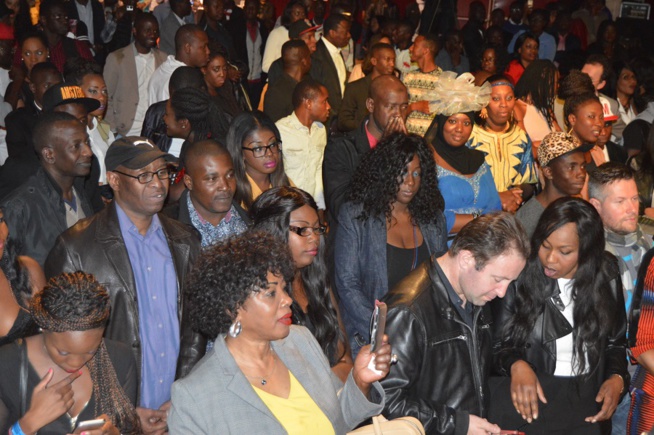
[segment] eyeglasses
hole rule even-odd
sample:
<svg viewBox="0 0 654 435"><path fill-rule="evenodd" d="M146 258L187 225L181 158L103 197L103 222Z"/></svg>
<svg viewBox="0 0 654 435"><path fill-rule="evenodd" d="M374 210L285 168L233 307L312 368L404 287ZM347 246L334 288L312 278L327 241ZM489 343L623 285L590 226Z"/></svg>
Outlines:
<svg viewBox="0 0 654 435"><path fill-rule="evenodd" d="M303 227L289 226L289 230L303 237L307 237L312 234L320 235L324 235L326 232L326 227L321 225L317 227Z"/></svg>
<svg viewBox="0 0 654 435"><path fill-rule="evenodd" d="M117 170L112 171L128 177L136 179L142 184L147 184L153 180L155 173L160 180L170 179L170 172L168 168L163 168L155 172L144 172L136 176L131 175Z"/></svg>
<svg viewBox="0 0 654 435"><path fill-rule="evenodd" d="M257 158L261 158L265 156L270 149L271 154L275 154L281 149L282 145L282 141L277 141L266 146L259 146L251 148L246 147L242 147L243 150L248 150L253 153L253 157Z"/></svg>

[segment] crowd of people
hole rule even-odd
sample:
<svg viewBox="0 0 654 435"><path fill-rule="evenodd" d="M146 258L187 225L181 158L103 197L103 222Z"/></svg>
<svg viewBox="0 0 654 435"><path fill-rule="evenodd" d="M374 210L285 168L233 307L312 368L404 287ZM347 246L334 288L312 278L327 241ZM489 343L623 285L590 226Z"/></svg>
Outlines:
<svg viewBox="0 0 654 435"><path fill-rule="evenodd" d="M104 0L0 1L0 430L11 435L52 434L346 434L374 417L416 417L427 434L620 434L639 435L654 429L654 62L652 25L620 15L620 0L512 2L506 10L473 0L460 26L456 1L402 0ZM387 305L385 333L379 342L371 338L372 319L381 301Z"/></svg>

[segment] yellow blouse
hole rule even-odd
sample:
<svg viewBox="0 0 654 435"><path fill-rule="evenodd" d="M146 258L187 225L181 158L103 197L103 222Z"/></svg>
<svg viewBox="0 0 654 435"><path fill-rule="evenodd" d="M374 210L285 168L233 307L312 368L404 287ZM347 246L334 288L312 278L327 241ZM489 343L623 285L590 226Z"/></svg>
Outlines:
<svg viewBox="0 0 654 435"><path fill-rule="evenodd" d="M255 387L254 390L275 417L290 435L302 435L306 434L319 435L333 435L335 434L332 424L299 382L289 370L290 380L290 390L289 397L286 399L273 395Z"/></svg>

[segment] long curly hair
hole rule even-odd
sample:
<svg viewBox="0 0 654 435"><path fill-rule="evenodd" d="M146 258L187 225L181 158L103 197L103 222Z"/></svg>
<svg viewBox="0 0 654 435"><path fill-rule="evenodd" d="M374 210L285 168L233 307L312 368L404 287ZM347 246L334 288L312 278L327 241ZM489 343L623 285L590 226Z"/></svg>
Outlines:
<svg viewBox="0 0 654 435"><path fill-rule="evenodd" d="M347 196L348 200L354 203L362 204L362 211L358 218L366 222L370 217L377 218L384 217L387 221L391 220L393 207L403 178L407 170L407 166L416 155L419 159L421 171L420 182L420 188L408 207L414 224L426 224L435 222L439 213L444 210L444 201L438 186L436 167L431 147L427 145L423 138L413 134L407 135L396 133L383 140L373 149L364 156L353 177Z"/></svg>
<svg viewBox="0 0 654 435"><path fill-rule="evenodd" d="M345 341L340 329L335 308L331 299L327 268L325 256L326 244L323 236L321 236L317 255L312 263L300 270L302 283L308 300L307 314L303 312L300 306L294 301L292 307L294 320L300 324L306 323L307 318L314 329L314 335L332 364L335 365L344 355L338 355L338 346L339 340ZM292 212L306 205L318 212L318 208L313 198L306 192L298 188L282 186L270 189L262 194L253 204L250 212L253 220L253 229L266 231L288 244L290 216ZM289 294L293 295L291 290Z"/></svg>
<svg viewBox="0 0 654 435"><path fill-rule="evenodd" d="M203 251L195 265L187 286L189 290L188 302L191 327L214 341L219 334L227 332L238 310L252 294L266 289L268 285L267 278L268 271L281 276L289 283L294 277L294 268L292 258L287 245L272 234L262 231L249 231L210 247Z"/></svg>
<svg viewBox="0 0 654 435"><path fill-rule="evenodd" d="M603 226L599 214L591 204L579 198L565 197L557 200L550 204L541 217L531 240L531 253L525 268L517 280L516 311L513 317L505 326L503 336L513 342L516 347L520 348L525 346L538 318L552 295L547 293L553 279L546 277L538 254L542 244L552 233L568 223L575 223L579 240L578 264L573 283L572 298L574 302L573 317L573 335L574 339L573 362L576 373L590 378L598 368L603 345L614 324L615 310L620 309L611 293L609 283L612 279L619 278L619 271L614 257L604 251L605 241Z"/></svg>
<svg viewBox="0 0 654 435"><path fill-rule="evenodd" d="M247 179L242 147L247 138L256 131L262 129L270 130L274 135L278 141L281 141L281 136L278 129L273 121L266 115L263 112L257 111L245 112L235 117L228 131L226 141L227 148L233 160L237 186L234 198L237 202L242 203L246 209L250 208L253 202L251 185ZM276 170L269 176L272 187L285 186L291 185L284 171L283 159L280 152Z"/></svg>

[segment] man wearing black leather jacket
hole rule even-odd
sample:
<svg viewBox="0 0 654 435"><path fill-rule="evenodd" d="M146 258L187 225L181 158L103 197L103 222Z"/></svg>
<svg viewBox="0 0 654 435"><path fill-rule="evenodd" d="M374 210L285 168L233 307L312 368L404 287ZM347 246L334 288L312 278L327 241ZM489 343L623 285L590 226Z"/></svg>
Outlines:
<svg viewBox="0 0 654 435"><path fill-rule="evenodd" d="M498 213L480 217L467 224L457 235L448 251L443 254L436 254L401 281L384 299L389 306L386 329L398 361L381 383L386 393L385 417L393 418L407 415L417 417L423 424L427 434L475 434L500 433L500 428L484 419L486 413L488 394L487 381L492 361L491 312L485 304L496 297L503 297L510 282L517 278L524 266L529 253L529 240L520 224L509 213Z"/></svg>
<svg viewBox="0 0 654 435"><path fill-rule="evenodd" d="M174 380L187 374L206 351L206 339L191 330L185 310L185 282L200 251L200 234L193 228L160 214L168 191L169 171L167 165L174 157L161 151L151 142L143 138L130 136L116 140L109 148L105 157L107 180L114 193L114 201L98 214L81 221L59 236L46 261L45 268L46 276L50 277L62 272L81 270L94 274L107 290L111 300L111 314L104 336L131 346L138 367L139 397L137 411L144 434L163 433L167 425L167 410L170 405L170 388Z"/></svg>

